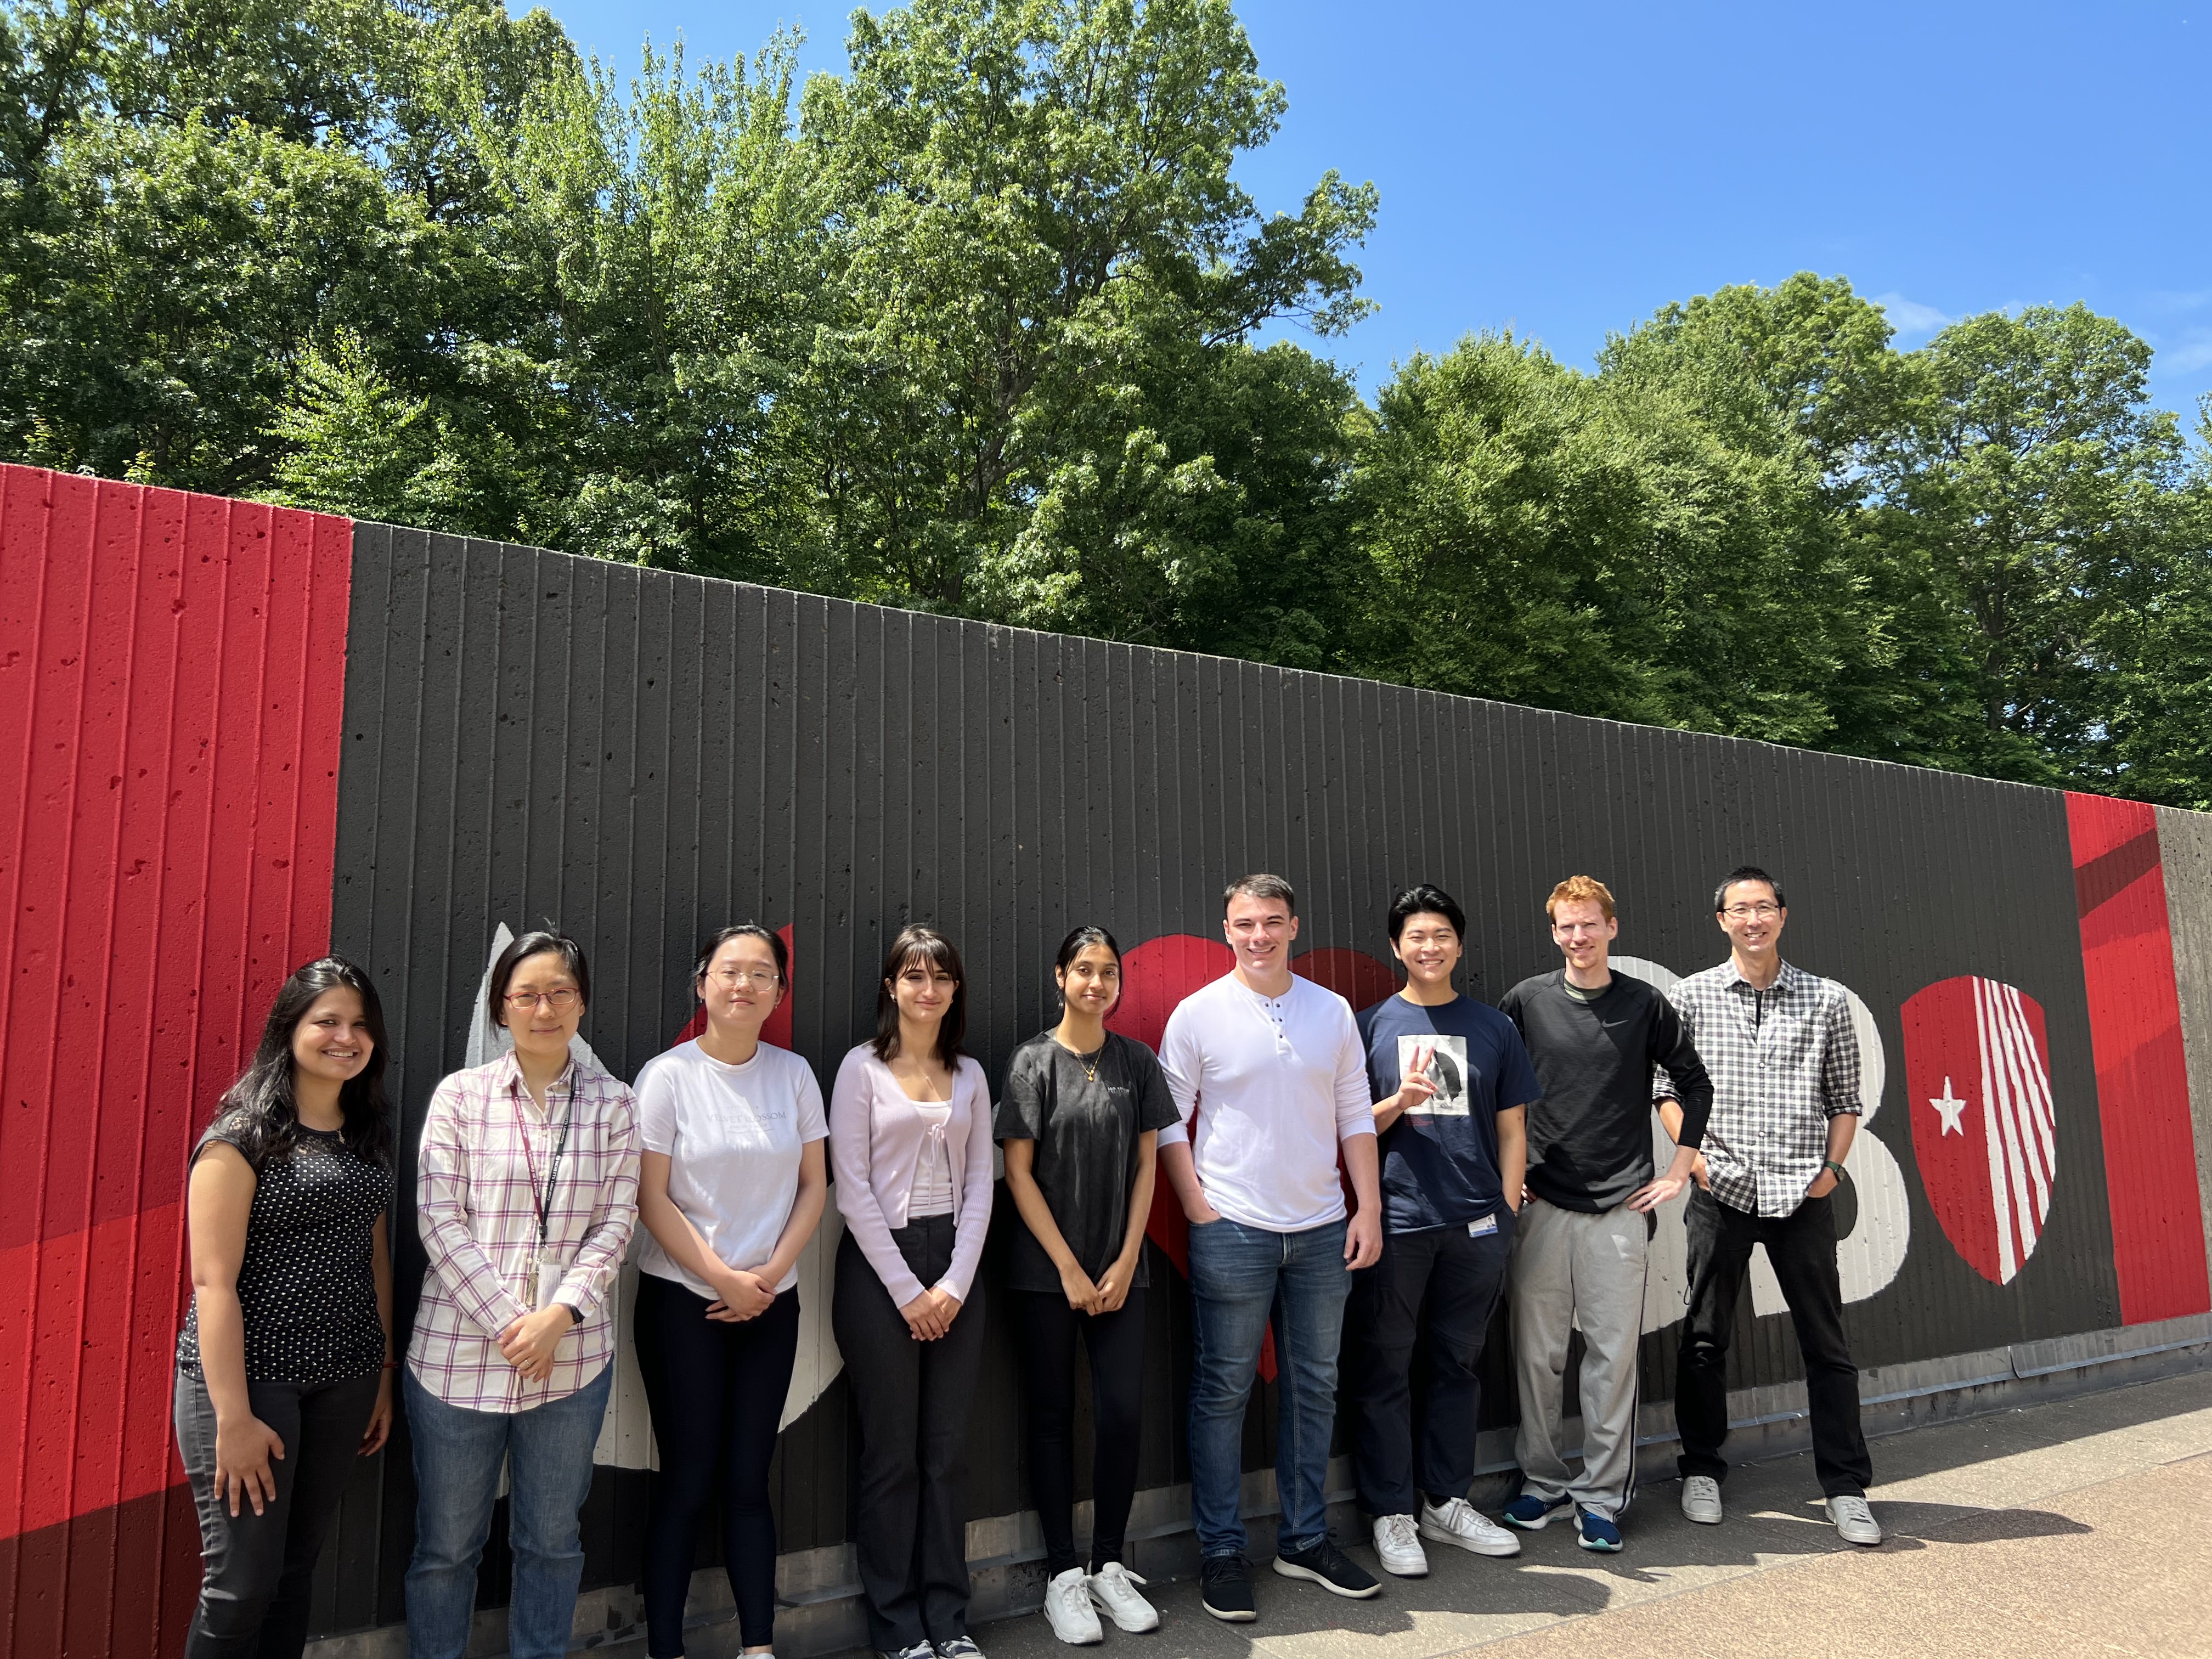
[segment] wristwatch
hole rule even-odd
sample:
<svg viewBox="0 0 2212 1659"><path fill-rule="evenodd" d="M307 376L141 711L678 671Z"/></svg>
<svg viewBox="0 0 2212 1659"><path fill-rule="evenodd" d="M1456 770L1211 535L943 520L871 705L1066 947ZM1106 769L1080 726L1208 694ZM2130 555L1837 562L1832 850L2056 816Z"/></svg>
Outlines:
<svg viewBox="0 0 2212 1659"><path fill-rule="evenodd" d="M1833 1160L1823 1160L1822 1169L1832 1171L1840 1182L1846 1173L1843 1164Z"/></svg>

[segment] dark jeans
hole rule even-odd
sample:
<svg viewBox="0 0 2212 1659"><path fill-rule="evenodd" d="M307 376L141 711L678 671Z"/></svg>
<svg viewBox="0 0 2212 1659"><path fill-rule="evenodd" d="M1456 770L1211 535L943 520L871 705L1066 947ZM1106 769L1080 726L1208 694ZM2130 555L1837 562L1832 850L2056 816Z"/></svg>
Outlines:
<svg viewBox="0 0 2212 1659"><path fill-rule="evenodd" d="M1494 1231L1471 1237L1464 1224L1385 1235L1381 1261L1355 1275L1351 1313L1362 1340L1358 1365L1357 1487L1361 1507L1372 1516L1416 1514L1415 1455L1418 1442L1419 1488L1436 1498L1465 1497L1474 1474L1480 1383L1477 1370L1510 1258L1515 1216L1501 1205ZM1418 1426L1414 1422L1412 1378L1416 1346L1425 1327L1429 1343L1425 1396Z"/></svg>
<svg viewBox="0 0 2212 1659"><path fill-rule="evenodd" d="M1074 1357L1079 1340L1088 1352L1092 1396L1094 1517L1090 1571L1123 1559L1124 1536L1137 1479L1146 1348L1146 1290L1132 1288L1123 1306L1113 1313L1091 1316L1071 1308L1061 1291L1012 1291L1020 1338L1030 1418L1028 1438L1031 1485L1048 1554L1048 1571L1054 1576L1080 1565L1073 1538L1074 1442Z"/></svg>
<svg viewBox="0 0 2212 1659"><path fill-rule="evenodd" d="M1243 1424L1271 1319L1279 1369L1276 1469L1279 1502L1278 1553L1302 1552L1327 1538L1326 1484L1345 1311L1352 1277L1343 1259L1347 1224L1340 1220L1291 1234L1249 1227L1225 1218L1191 1227L1188 1245L1194 1337L1188 1419L1193 1513L1202 1554L1209 1559L1242 1555L1249 1540L1241 1510Z"/></svg>
<svg viewBox="0 0 2212 1659"><path fill-rule="evenodd" d="M313 1569L350 1475L377 1397L380 1373L317 1385L249 1382L246 1388L253 1415L280 1436L285 1455L270 1460L276 1494L258 1516L245 1499L234 1518L215 1491L216 1419L203 1378L179 1370L175 1376L173 1424L194 1496L203 1540L204 1582L185 1644L186 1659L216 1659L216 1656L255 1656L258 1659L297 1659L307 1643Z"/></svg>
<svg viewBox="0 0 2212 1659"><path fill-rule="evenodd" d="M933 1342L919 1341L849 1232L838 1249L832 1322L859 1417L857 1554L872 1648L897 1651L927 1641L944 1644L964 1637L970 1588L965 1553L967 1436L982 1349L985 1297L980 1276L947 1334ZM954 1241L954 1219L948 1215L917 1220L891 1235L909 1267L925 1285L934 1285L949 1268Z"/></svg>
<svg viewBox="0 0 2212 1659"><path fill-rule="evenodd" d="M1861 1495L1872 1477L1871 1459L1860 1422L1857 1376L1844 1332L1832 1197L1805 1200L1789 1217L1755 1217L1724 1205L1703 1190L1693 1189L1686 1206L1688 1308L1680 1346L1674 1407L1682 1447L1678 1463L1682 1474L1725 1479L1728 1468L1721 1451L1729 1430L1725 1360L1753 1245L1763 1244L1789 1308L1805 1365L1816 1474L1825 1496Z"/></svg>
<svg viewBox="0 0 2212 1659"><path fill-rule="evenodd" d="M738 1611L742 1646L773 1643L777 1533L769 1494L769 1472L793 1366L800 1323L797 1290L781 1292L769 1308L750 1321L731 1322L707 1318L710 1302L675 1280L640 1273L634 1324L635 1351L659 1454L659 1467L651 1484L641 1575L651 1659L673 1659L684 1652L684 1622L699 1522L711 1496L720 1495L724 1565Z"/></svg>

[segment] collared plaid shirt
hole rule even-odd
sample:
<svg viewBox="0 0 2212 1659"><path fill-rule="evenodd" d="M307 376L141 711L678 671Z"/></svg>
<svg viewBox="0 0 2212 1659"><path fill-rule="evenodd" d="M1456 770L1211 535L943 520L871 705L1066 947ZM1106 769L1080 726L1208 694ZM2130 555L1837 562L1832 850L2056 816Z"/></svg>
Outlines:
<svg viewBox="0 0 2212 1659"><path fill-rule="evenodd" d="M1702 1144L1712 1196L1741 1212L1784 1217L1796 1211L1826 1161L1827 1121L1836 1115L1860 1113L1861 1054L1848 1000L1842 986L1784 963L1775 983L1759 992L1744 980L1731 960L1680 981L1668 994L1712 1079L1713 1105ZM1662 1069L1655 1080L1655 1100L1669 1097L1673 1085Z"/></svg>
<svg viewBox="0 0 2212 1659"><path fill-rule="evenodd" d="M421 1140L417 1188L418 1226L429 1261L407 1357L411 1370L426 1389L448 1405L513 1414L566 1397L593 1380L614 1354L615 1332L606 1299L625 1255L636 1218L640 1155L630 1091L619 1079L574 1061L548 1090L545 1112L531 1099L512 1054L489 1064L447 1075L433 1096ZM561 1341L550 1376L544 1382L527 1382L501 1353L498 1334L535 1305L538 1241L532 1170L541 1191L564 1116L570 1127L548 1207L546 1241L567 1265L556 1297L584 1316Z"/></svg>

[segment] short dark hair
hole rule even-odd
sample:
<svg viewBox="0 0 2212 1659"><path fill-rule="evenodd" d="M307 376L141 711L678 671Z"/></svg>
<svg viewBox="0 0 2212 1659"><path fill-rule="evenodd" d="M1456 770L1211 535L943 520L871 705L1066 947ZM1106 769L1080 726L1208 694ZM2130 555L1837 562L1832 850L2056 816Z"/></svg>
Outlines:
<svg viewBox="0 0 2212 1659"><path fill-rule="evenodd" d="M1224 914L1236 896L1243 896L1262 900L1280 900L1285 903L1290 915L1294 917L1297 915L1295 892L1291 884L1280 876L1265 872L1245 874L1227 884L1223 896Z"/></svg>
<svg viewBox="0 0 2212 1659"><path fill-rule="evenodd" d="M591 1000L587 963L580 946L572 938L549 928L531 931L513 940L495 961L487 982L487 1012L493 1026L505 1027L507 989L520 963L534 955L550 953L560 956L565 970L576 981L581 1003L587 1008Z"/></svg>
<svg viewBox="0 0 2212 1659"><path fill-rule="evenodd" d="M708 938L701 947L696 961L692 981L696 992L705 977L720 948L737 938L758 938L767 944L774 958L780 980L787 983L789 973L789 952L781 937L758 923L750 921L725 927Z"/></svg>
<svg viewBox="0 0 2212 1659"><path fill-rule="evenodd" d="M892 981L917 957L950 974L957 982L952 1003L939 1025L936 1056L950 1067L962 1056L966 1020L965 975L960 956L950 940L933 927L915 923L901 930L886 955L878 988L878 1031L871 1044L878 1059L887 1062L899 1053L900 1026L897 1006L890 988Z"/></svg>
<svg viewBox="0 0 2212 1659"><path fill-rule="evenodd" d="M1425 913L1440 915L1449 922L1455 933L1464 940L1467 933L1464 910L1449 895L1433 884L1423 883L1401 890L1392 901L1387 919L1390 940L1396 944L1409 916Z"/></svg>
<svg viewBox="0 0 2212 1659"><path fill-rule="evenodd" d="M1778 907L1787 908L1787 902L1779 884L1765 870L1758 866L1746 865L1736 867L1722 880L1715 890L1713 908L1717 915L1725 908L1729 887L1741 882L1757 881L1768 885Z"/></svg>
<svg viewBox="0 0 2212 1659"><path fill-rule="evenodd" d="M1102 945L1110 951L1118 965L1121 959L1122 952L1113 935L1104 927L1095 925L1083 925L1072 930L1060 946L1055 960L1055 971L1064 973L1084 951L1094 945Z"/></svg>

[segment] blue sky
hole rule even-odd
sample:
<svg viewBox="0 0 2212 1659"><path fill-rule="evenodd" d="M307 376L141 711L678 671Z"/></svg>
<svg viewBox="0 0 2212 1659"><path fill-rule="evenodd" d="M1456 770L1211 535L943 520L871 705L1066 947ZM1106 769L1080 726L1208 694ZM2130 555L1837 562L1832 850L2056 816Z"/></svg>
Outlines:
<svg viewBox="0 0 2212 1659"><path fill-rule="evenodd" d="M1444 350L1468 331L1512 327L1577 364L1663 302L1737 282L1772 283L1802 268L1840 276L1886 304L1906 347L1954 318L2021 304L2081 301L2124 322L2154 345L2154 401L2190 413L2212 374L2212 0L2172 3L1749 5L1435 3L1435 0L1244 0L1238 9L1265 73L1285 84L1290 110L1276 142L1243 161L1239 175L1263 209L1292 208L1328 167L1380 187L1381 222L1359 260L1379 313L1322 349L1375 386L1413 349ZM551 0L578 45L627 69L647 34L659 46L682 36L690 56L750 54L779 22L806 31L805 66L841 70L847 6L801 0Z"/></svg>

